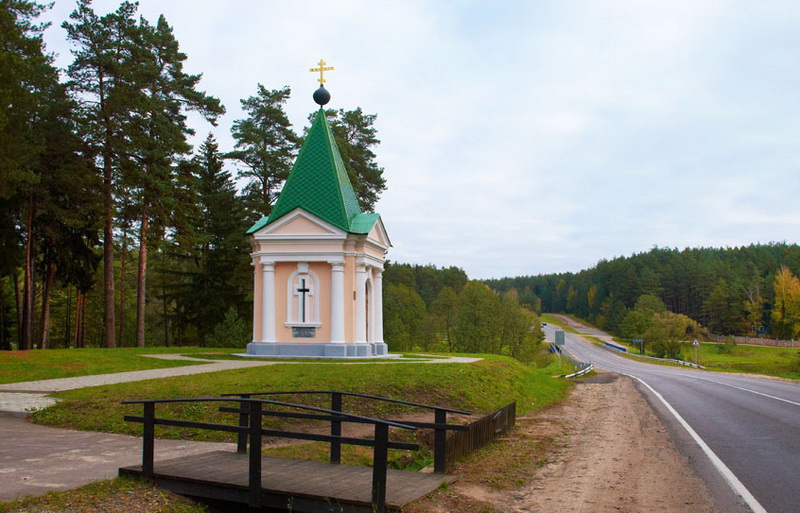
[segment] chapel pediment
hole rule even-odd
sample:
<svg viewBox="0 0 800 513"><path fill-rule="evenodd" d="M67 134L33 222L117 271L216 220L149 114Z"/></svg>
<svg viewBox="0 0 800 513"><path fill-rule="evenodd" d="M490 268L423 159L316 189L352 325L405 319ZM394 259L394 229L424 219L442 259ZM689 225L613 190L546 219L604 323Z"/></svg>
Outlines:
<svg viewBox="0 0 800 513"><path fill-rule="evenodd" d="M256 238L267 236L274 237L278 236L285 237L320 237L322 238L333 237L339 238L345 235L345 232L338 228L301 209L297 209L273 223L266 226L254 234Z"/></svg>

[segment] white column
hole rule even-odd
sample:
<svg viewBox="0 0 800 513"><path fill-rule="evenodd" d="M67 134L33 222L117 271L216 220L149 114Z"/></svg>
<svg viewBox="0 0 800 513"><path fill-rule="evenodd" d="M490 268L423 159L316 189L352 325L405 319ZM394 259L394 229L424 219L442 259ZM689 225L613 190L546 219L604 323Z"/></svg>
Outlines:
<svg viewBox="0 0 800 513"><path fill-rule="evenodd" d="M260 298L263 293L263 281L261 284L261 288L258 288L259 281L258 276L259 269L258 260L254 259L250 262L253 268L254 278L253 286L255 300L256 299ZM257 332L260 326L257 326L257 320L259 317L259 312L256 311L256 305L259 301L254 300L253 319L253 325L252 342L257 342L261 340L261 333ZM262 311L262 320L263 318L263 309ZM262 325L263 327L263 320Z"/></svg>
<svg viewBox="0 0 800 513"><path fill-rule="evenodd" d="M383 269L376 268L373 274L373 282L371 303L373 306L373 338L372 342L377 343L383 343L383 311L382 302L383 298L382 291L382 275Z"/></svg>
<svg viewBox="0 0 800 513"><path fill-rule="evenodd" d="M262 262L262 334L261 338L262 342L276 342L275 327L275 262Z"/></svg>
<svg viewBox="0 0 800 513"><path fill-rule="evenodd" d="M366 300L366 287L367 275L365 263L361 262L356 265L356 317L356 330L355 343L363 343L367 342L367 323Z"/></svg>
<svg viewBox="0 0 800 513"><path fill-rule="evenodd" d="M340 261L330 262L332 269L331 292L331 343L345 343L344 328L344 263Z"/></svg>

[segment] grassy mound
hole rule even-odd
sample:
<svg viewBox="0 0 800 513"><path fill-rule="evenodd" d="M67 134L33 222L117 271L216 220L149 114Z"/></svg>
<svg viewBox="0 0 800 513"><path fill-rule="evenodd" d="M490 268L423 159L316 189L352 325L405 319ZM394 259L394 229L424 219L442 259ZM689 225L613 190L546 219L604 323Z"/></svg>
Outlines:
<svg viewBox="0 0 800 513"><path fill-rule="evenodd" d="M41 424L87 430L140 435L142 425L124 422L123 415L141 415L141 405L120 405L123 400L203 397L217 397L225 393L298 390L337 390L385 396L403 400L473 411L477 414L493 411L513 401L517 401L518 415L552 404L565 396L570 383L552 378L555 369L539 369L522 364L510 358L482 354L484 360L472 364L450 363L367 363L332 365L328 364L279 364L262 367L88 388L55 394L62 402L34 414L34 421ZM189 404L157 405L156 416L228 424L236 423L235 415L218 413L219 405ZM415 412L408 407L347 398L344 405L345 411L362 415L381 417ZM167 438L186 438L200 440L232 440L231 435L215 432L170 428L158 428L157 436ZM290 396L280 400L328 407L327 397ZM285 427L285 421L269 417L264 424L271 427Z"/></svg>

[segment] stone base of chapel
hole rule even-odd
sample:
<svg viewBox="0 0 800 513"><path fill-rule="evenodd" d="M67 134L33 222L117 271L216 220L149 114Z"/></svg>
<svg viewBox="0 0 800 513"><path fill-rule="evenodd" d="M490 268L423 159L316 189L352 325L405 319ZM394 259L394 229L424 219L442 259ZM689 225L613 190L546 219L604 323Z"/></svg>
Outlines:
<svg viewBox="0 0 800 513"><path fill-rule="evenodd" d="M358 358L399 358L401 355L389 355L387 343L316 343L252 342L247 345L247 352L238 356L280 358L331 358L335 359Z"/></svg>

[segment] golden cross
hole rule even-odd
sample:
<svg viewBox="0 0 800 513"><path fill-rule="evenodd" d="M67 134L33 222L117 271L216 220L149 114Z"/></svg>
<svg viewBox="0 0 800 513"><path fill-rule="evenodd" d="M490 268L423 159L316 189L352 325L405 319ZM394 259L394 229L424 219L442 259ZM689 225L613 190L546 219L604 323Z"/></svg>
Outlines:
<svg viewBox="0 0 800 513"><path fill-rule="evenodd" d="M320 76L318 80L321 85L325 83L324 74L325 71L330 71L335 69L331 66L326 68L326 62L322 59L318 62L319 68L312 68L308 71L313 72L319 72Z"/></svg>

